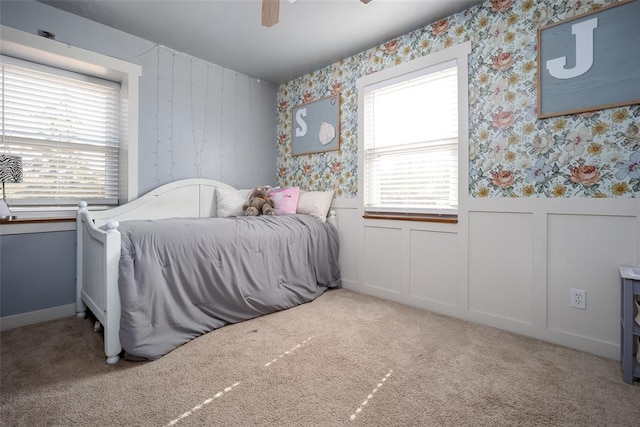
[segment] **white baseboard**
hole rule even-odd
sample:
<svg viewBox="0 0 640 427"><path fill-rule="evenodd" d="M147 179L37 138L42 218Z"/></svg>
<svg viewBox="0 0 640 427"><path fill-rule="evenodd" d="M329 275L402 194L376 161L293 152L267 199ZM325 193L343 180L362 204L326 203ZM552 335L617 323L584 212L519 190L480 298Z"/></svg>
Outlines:
<svg viewBox="0 0 640 427"><path fill-rule="evenodd" d="M24 313L2 317L0 319L0 331L8 330L24 326L75 315L76 311L75 303L60 306Z"/></svg>
<svg viewBox="0 0 640 427"><path fill-rule="evenodd" d="M341 278L342 286L343 288L352 290L356 291L360 290L359 289L357 282L355 280L351 280L343 278Z"/></svg>

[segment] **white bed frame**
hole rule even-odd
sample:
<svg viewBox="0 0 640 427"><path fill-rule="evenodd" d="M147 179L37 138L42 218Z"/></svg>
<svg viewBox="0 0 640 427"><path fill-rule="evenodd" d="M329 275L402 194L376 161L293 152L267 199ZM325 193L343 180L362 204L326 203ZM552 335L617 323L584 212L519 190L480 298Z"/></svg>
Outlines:
<svg viewBox="0 0 640 427"><path fill-rule="evenodd" d="M90 212L86 202L80 202L77 214L77 238L76 311L78 317L85 318L87 307L104 328L105 353L108 364L118 363L122 348L119 337L121 306L118 286L119 264L121 249L121 237L118 229L119 221L181 217L216 217L216 205L215 188L235 189L231 186L214 180L204 179L188 179L170 183L159 187L131 202L111 209ZM334 211L330 211L327 221L337 227L337 219Z"/></svg>

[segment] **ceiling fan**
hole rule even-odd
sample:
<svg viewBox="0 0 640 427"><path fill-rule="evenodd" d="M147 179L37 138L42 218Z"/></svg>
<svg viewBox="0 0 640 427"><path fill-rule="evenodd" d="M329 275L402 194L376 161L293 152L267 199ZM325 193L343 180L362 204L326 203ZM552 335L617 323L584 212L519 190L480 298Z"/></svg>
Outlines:
<svg viewBox="0 0 640 427"><path fill-rule="evenodd" d="M280 0L262 0L262 12L261 21L263 26L270 27L278 23L279 15L279 8ZM372 0L359 0L363 3L367 4ZM297 0L289 0L290 3L293 3Z"/></svg>

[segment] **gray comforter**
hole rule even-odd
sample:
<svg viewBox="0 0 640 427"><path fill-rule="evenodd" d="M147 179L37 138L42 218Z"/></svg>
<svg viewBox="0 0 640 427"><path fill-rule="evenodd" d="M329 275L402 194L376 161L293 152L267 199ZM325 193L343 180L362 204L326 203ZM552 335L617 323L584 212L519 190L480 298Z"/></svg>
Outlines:
<svg viewBox="0 0 640 427"><path fill-rule="evenodd" d="M127 355L147 359L155 359L196 337L219 327L308 302L319 296L327 289L341 286L338 262L338 239L335 227L305 214L273 217L196 218L122 222L120 228L122 239L119 284L122 309L120 331L120 339Z"/></svg>

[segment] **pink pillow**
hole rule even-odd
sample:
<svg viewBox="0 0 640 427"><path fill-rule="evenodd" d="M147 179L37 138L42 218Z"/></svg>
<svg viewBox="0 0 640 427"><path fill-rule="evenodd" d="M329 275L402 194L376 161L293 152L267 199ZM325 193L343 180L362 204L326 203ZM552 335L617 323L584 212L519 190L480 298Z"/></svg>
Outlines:
<svg viewBox="0 0 640 427"><path fill-rule="evenodd" d="M268 195L273 201L275 206L274 211L274 215L281 215L296 214L300 191L298 187L288 187L284 188L279 188L269 191Z"/></svg>

